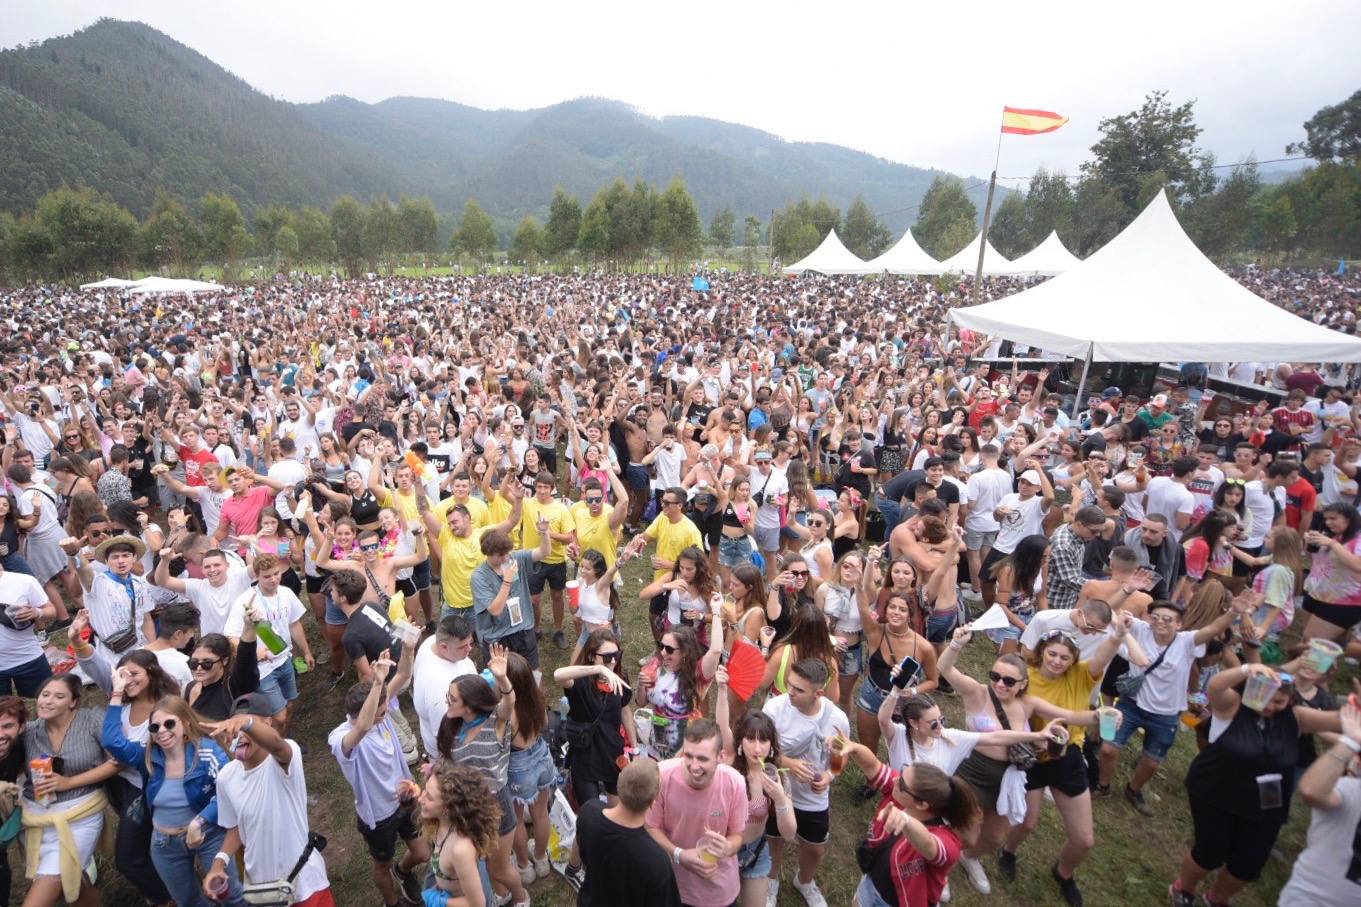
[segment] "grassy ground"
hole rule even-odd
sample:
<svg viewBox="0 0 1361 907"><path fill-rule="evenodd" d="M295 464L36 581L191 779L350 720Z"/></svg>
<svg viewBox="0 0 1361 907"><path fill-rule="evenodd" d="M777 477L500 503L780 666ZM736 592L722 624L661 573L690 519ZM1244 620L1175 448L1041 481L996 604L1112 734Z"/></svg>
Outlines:
<svg viewBox="0 0 1361 907"><path fill-rule="evenodd" d="M1167 887L1190 840L1190 819L1181 782L1195 750L1193 734L1182 733L1162 773L1150 786L1157 817L1144 820L1118 796L1095 804L1096 847L1078 874L1088 906L1165 903ZM305 760L313 826L330 841L324 858L339 907L377 904L367 853L354 825L353 795L326 747L326 735L339 720L345 683L335 693L325 694L325 668L303 677L293 736L311 748ZM1047 807L1040 828L1021 849L1018 879L1008 886L998 881L991 859L984 862L995 885L990 897L977 896L959 871L954 874L954 904L1018 907L1061 903L1048 871L1064 839L1054 807ZM864 779L852 765L833 788L832 835L827 857L817 878L831 906L848 907L859 878L853 852L871 817L872 807L853 800ZM651 649L645 606L635 599L647 569L645 558L627 566L625 608L621 617L630 674L636 676L638 659ZM1247 889L1234 903L1240 907L1272 905L1290 870L1289 860L1272 859L1261 882ZM530 888L535 906L559 907L576 903L571 888L556 874ZM110 866L101 876L106 905L113 907L141 907L142 901ZM1296 797L1291 822L1281 836L1280 850L1292 859L1302 846L1309 810ZM962 667L973 676L983 676L991 658L990 643L980 639L966 651ZM785 907L803 907L802 898L787 884L793 863L787 861L779 903ZM565 662L566 656L545 639L542 649L545 676ZM962 714L957 697L940 697L951 726L961 726ZM314 651L325 651L315 627L308 627ZM1116 786L1128 775L1133 759L1130 753L1122 765ZM18 878L23 876L15 847L10 850ZM559 696L550 679L546 681L550 703ZM408 703L406 710L414 728L417 722Z"/></svg>

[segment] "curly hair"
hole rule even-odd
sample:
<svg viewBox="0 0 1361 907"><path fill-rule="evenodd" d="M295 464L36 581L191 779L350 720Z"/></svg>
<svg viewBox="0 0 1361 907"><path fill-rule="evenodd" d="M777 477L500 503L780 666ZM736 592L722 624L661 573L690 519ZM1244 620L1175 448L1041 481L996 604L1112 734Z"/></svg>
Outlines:
<svg viewBox="0 0 1361 907"><path fill-rule="evenodd" d="M472 841L481 857L488 858L495 853L499 840L498 830L502 815L501 806L481 773L473 768L441 760L432 774L438 785L440 798L445 814L453 830ZM436 842L439 820L427 820L424 829L425 836L432 845Z"/></svg>

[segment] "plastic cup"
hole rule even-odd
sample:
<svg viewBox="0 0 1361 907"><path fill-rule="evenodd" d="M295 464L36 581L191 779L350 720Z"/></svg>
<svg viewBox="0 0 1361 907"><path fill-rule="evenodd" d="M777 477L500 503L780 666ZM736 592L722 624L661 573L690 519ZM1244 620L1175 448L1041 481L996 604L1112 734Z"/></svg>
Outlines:
<svg viewBox="0 0 1361 907"><path fill-rule="evenodd" d="M634 709L634 718L638 744L642 747L650 744L652 740L652 728L653 712L649 709Z"/></svg>
<svg viewBox="0 0 1361 907"><path fill-rule="evenodd" d="M1305 656L1305 662L1318 673L1326 673L1341 655L1343 650L1341 646L1330 640L1315 638L1309 641L1309 647Z"/></svg>
<svg viewBox="0 0 1361 907"><path fill-rule="evenodd" d="M209 895L213 900L218 902L225 901L229 891L229 884L228 879L224 876L214 876L209 883Z"/></svg>
<svg viewBox="0 0 1361 907"><path fill-rule="evenodd" d="M1281 684L1280 680L1274 675L1257 672L1253 672L1247 679L1241 699L1241 704L1255 711L1260 711L1265 707Z"/></svg>
<svg viewBox="0 0 1361 907"><path fill-rule="evenodd" d="M580 593L580 580L574 579L566 582L565 586L567 595L567 599L569 607L574 610L579 609Z"/></svg>
<svg viewBox="0 0 1361 907"><path fill-rule="evenodd" d="M413 645L419 642L421 634L421 629L408 621L398 621L395 625L396 633L398 637L404 644Z"/></svg>
<svg viewBox="0 0 1361 907"><path fill-rule="evenodd" d="M1114 741L1118 725L1119 710L1112 707L1102 707L1098 710L1100 736L1103 741Z"/></svg>

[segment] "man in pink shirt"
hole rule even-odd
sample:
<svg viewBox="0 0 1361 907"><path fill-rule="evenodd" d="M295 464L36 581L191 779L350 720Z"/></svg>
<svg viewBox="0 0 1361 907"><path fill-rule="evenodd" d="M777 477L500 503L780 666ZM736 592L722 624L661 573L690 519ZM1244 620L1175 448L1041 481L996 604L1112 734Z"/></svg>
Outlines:
<svg viewBox="0 0 1361 907"><path fill-rule="evenodd" d="M271 506L277 493L291 490L291 487L280 481L256 474L247 467L230 467L222 473L232 493L222 504L219 524L213 535L213 545L220 545L225 538L253 535L258 532L261 512L266 507Z"/></svg>
<svg viewBox="0 0 1361 907"><path fill-rule="evenodd" d="M747 820L747 792L744 780L734 768L720 762L721 737L719 727L709 719L695 719L687 725L679 757L660 762L661 788L646 817L647 830L672 860L682 900L689 907L728 907L736 901L741 887L736 857Z"/></svg>

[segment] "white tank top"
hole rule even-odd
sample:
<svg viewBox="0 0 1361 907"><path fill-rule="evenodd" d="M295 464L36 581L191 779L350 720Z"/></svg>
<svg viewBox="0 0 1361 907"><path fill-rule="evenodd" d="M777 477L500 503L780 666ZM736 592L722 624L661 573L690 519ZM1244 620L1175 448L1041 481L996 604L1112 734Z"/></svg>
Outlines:
<svg viewBox="0 0 1361 907"><path fill-rule="evenodd" d="M611 623L613 616L608 597L602 600L596 586L583 584L580 589L578 615L583 622L594 624L607 624Z"/></svg>

